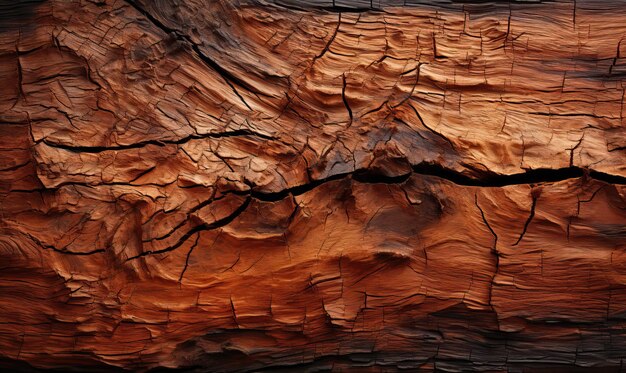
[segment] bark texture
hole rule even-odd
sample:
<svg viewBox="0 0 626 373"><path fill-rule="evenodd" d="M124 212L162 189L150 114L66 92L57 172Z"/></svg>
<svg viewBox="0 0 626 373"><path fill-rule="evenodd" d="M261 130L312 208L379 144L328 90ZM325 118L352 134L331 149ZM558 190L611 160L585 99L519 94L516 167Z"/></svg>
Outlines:
<svg viewBox="0 0 626 373"><path fill-rule="evenodd" d="M626 8L622 1L459 2L454 1L190 0L52 0L0 3L0 367L13 370L144 371L159 367L205 372L277 370L392 371L400 369L434 371L621 371L626 354Z"/></svg>

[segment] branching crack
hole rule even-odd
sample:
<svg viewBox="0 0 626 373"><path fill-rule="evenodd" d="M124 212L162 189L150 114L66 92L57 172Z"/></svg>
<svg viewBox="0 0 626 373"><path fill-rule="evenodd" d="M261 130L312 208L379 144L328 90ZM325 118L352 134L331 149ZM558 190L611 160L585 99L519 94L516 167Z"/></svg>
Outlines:
<svg viewBox="0 0 626 373"><path fill-rule="evenodd" d="M183 245L190 237L199 232L217 229L225 226L229 224L245 211L249 204L250 204L251 198L247 198L244 203L240 206L231 214L221 219L215 221L209 224L201 224L192 228L179 239L175 244L164 249L146 251L134 256L128 258L126 261L128 261L148 255L157 254L173 251Z"/></svg>
<svg viewBox="0 0 626 373"><path fill-rule="evenodd" d="M580 146L584 138L584 131L581 137L575 146L570 149L570 155L569 166L572 167L573 167L574 163L574 153L576 149Z"/></svg>

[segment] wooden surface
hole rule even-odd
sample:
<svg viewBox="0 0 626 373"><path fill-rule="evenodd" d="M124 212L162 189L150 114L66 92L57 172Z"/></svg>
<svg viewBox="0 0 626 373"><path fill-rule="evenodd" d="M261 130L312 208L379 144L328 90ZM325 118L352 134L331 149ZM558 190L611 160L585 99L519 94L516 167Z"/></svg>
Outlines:
<svg viewBox="0 0 626 373"><path fill-rule="evenodd" d="M337 371L621 371L626 354L626 133L625 121L626 51L626 8L621 1L456 2L452 1L349 1L51 0L0 3L0 367L13 370L144 371L154 368L175 368L201 372L330 370Z"/></svg>

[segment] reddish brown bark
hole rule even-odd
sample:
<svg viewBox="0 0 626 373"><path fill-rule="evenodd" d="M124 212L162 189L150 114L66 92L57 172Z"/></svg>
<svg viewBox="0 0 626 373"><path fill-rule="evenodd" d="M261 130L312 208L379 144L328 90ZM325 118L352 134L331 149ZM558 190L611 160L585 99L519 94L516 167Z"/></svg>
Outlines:
<svg viewBox="0 0 626 373"><path fill-rule="evenodd" d="M140 370L171 368L201 371L307 370L392 371L401 369L460 371L621 370L626 353L626 183L624 111L626 8L618 1L512 3L308 1L49 1L26 4L3 3L0 11L0 366L10 369Z"/></svg>

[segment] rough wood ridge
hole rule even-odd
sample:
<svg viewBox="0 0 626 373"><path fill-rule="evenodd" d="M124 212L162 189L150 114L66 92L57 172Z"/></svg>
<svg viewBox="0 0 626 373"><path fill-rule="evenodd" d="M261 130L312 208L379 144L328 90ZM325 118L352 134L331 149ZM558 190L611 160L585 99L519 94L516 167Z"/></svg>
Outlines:
<svg viewBox="0 0 626 373"><path fill-rule="evenodd" d="M622 1L546 1L254 0L52 0L0 2L0 367L11 370L144 371L159 367L203 372L332 370L337 371L621 371L626 354L626 8Z"/></svg>

